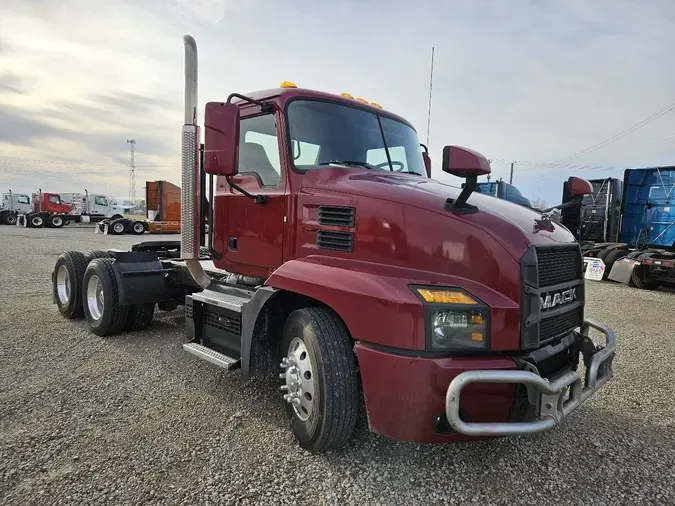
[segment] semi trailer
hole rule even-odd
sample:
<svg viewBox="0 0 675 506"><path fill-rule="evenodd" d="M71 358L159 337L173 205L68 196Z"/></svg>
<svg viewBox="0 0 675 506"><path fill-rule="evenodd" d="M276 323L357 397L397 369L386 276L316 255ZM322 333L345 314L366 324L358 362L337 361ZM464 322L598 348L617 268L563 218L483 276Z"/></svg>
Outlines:
<svg viewBox="0 0 675 506"><path fill-rule="evenodd" d="M184 307L186 341L183 350L226 370L239 370L243 381L258 375L278 376L291 431L302 447L316 453L345 445L354 429L360 407L364 404L371 432L405 441L448 443L479 438L539 433L557 426L611 379L616 346L614 330L586 316L581 249L571 233L544 214L475 192L478 177L491 172L487 159L480 153L454 145L443 148L442 170L467 181L462 189L429 178L430 157L420 146L414 127L403 118L363 99L300 88L286 81L278 88L227 97L205 105L203 144L197 117L197 48L193 37L185 36L185 122L182 131L181 241L140 242L128 250L65 251L57 257L52 276L53 300L64 318L84 317L91 332L100 337L146 328L156 311ZM571 177L571 192L578 198L591 191L589 182ZM591 327L604 337L597 345L589 337Z"/></svg>
<svg viewBox="0 0 675 506"><path fill-rule="evenodd" d="M118 235L128 233L134 234L153 233L180 233L181 199L181 188L167 181L159 180L157 181L146 181L146 219L129 218L117 216L100 222L96 231L106 234Z"/></svg>
<svg viewBox="0 0 675 506"><path fill-rule="evenodd" d="M19 215L27 213L32 210L31 202L29 194L15 193L8 189L8 193L2 194L2 199L0 207L0 224L9 225L16 225Z"/></svg>
<svg viewBox="0 0 675 506"><path fill-rule="evenodd" d="M514 186L500 179L501 180L493 181L479 182L475 191L512 202L528 207L532 207L530 200L523 196L521 192Z"/></svg>
<svg viewBox="0 0 675 506"><path fill-rule="evenodd" d="M579 206L571 206L563 210L562 223L573 232L580 242L584 259L585 272L590 279L608 279L644 289L655 289L662 285L675 286L675 210L672 206L672 201L675 196L675 167L655 167L651 168L625 169L623 179L611 178L592 180L593 193L585 197ZM571 199L568 188L563 186L563 203Z"/></svg>

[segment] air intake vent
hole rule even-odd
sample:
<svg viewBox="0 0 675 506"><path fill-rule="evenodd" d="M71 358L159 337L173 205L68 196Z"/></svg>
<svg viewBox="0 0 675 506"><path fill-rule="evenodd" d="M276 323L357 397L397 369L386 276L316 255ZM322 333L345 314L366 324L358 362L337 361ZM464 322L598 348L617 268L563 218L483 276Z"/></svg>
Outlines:
<svg viewBox="0 0 675 506"><path fill-rule="evenodd" d="M355 209L351 207L321 206L318 209L318 222L322 225L330 225L348 227L353 228L355 225Z"/></svg>
<svg viewBox="0 0 675 506"><path fill-rule="evenodd" d="M353 233L349 232L339 232L320 230L317 233L317 246L321 249L350 252L353 251Z"/></svg>

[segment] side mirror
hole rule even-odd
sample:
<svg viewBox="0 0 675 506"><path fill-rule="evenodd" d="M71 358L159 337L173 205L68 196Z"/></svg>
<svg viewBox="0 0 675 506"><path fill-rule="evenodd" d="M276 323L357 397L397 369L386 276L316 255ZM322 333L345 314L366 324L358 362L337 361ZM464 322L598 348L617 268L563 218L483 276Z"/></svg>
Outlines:
<svg viewBox="0 0 675 506"><path fill-rule="evenodd" d="M591 183L587 180L573 176L571 176L568 181L569 194L573 197L582 197L593 193L593 187Z"/></svg>
<svg viewBox="0 0 675 506"><path fill-rule="evenodd" d="M204 169L206 173L214 175L229 176L236 175L238 168L238 157L240 126L240 113L238 105L228 102L210 102L206 104L205 113Z"/></svg>
<svg viewBox="0 0 675 506"><path fill-rule="evenodd" d="M443 171L452 175L466 179L466 183L462 188L460 195L454 200L450 198L446 200L445 209L456 214L468 214L478 212L478 208L467 203L468 198L475 190L477 186L477 180L479 176L491 174L491 170L489 162L482 154L472 150L458 146L445 146L443 150L442 169Z"/></svg>
<svg viewBox="0 0 675 506"><path fill-rule="evenodd" d="M428 154L428 149L426 145L422 144L419 145L423 148L422 155L427 175L428 178L431 178L431 159Z"/></svg>
<svg viewBox="0 0 675 506"><path fill-rule="evenodd" d="M455 176L465 178L482 176L490 174L491 170L489 162L482 154L467 148L456 146L445 146L443 150L442 169L445 172Z"/></svg>

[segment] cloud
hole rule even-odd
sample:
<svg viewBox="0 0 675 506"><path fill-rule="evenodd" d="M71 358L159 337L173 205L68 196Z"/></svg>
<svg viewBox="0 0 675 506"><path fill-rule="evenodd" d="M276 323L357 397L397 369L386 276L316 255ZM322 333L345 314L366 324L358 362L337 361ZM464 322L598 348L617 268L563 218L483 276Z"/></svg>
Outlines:
<svg viewBox="0 0 675 506"><path fill-rule="evenodd" d="M0 155L25 159L68 160L86 164L95 179L95 166L109 165L100 178L113 178L122 192L127 178L121 167L128 162L127 137L137 139L137 166L147 166L147 177L159 174L178 181L183 82L182 34L193 33L200 51L200 108L206 100L221 100L229 94L273 87L285 79L303 86L338 93L344 91L379 102L413 122L424 139L426 132L430 49L435 46L434 92L430 150L436 168L444 144L463 144L502 160L493 165L496 175L508 176L509 160L516 160L515 181L526 195L543 191L548 202L559 200L560 182L572 173L600 174L601 170L588 171L586 165L629 166L665 163L674 159L672 116L666 116L616 143L578 159L555 174L536 163L558 160L596 144L651 115L672 101L675 73L666 63L675 44L675 12L670 2L554 0L452 2L388 0L325 2L296 1L282 6L269 0L113 0L104 3L85 0L28 0L0 5L3 32L0 41L0 108L16 128L15 133L0 125ZM57 162L47 170L68 174Z"/></svg>

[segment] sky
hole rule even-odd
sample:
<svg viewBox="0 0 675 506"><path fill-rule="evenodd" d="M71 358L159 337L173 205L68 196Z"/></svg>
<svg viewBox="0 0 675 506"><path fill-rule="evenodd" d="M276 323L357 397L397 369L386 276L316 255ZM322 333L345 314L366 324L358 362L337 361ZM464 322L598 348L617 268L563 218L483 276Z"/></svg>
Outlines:
<svg viewBox="0 0 675 506"><path fill-rule="evenodd" d="M135 139L136 193L143 196L144 180L166 179L180 185L180 140L183 100L183 34L193 34L198 44L200 61L199 90L200 110L208 100L223 100L231 93L273 88L288 79L302 87L365 97L408 119L416 127L421 141L426 142L431 50L435 47L431 124L429 148L433 163L432 177L455 184L462 182L439 169L443 145L461 145L477 150L492 160L493 178L509 178L510 162L515 161L513 182L530 200L544 200L551 205L561 202L562 182L572 175L590 178L621 177L624 168L675 165L675 69L670 63L675 40L675 3L667 0L491 0L453 1L347 0L327 2L255 0L26 0L0 3L0 188L18 191L100 192L122 197L129 195L129 139ZM673 109L597 149L591 149L672 105Z"/></svg>

